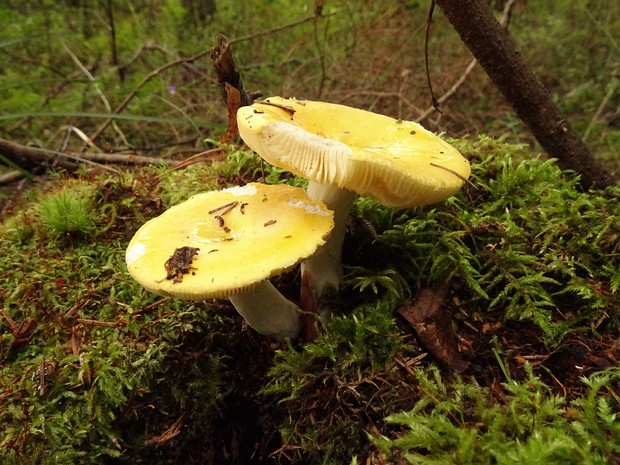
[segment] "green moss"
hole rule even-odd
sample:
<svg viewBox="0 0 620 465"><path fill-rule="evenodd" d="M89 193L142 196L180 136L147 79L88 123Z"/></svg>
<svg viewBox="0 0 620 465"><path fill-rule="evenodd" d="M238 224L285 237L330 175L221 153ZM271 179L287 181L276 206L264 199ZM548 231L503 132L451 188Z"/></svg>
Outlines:
<svg viewBox="0 0 620 465"><path fill-rule="evenodd" d="M410 210L387 209L371 199L361 198L356 202L356 216L373 226L353 227L345 243L346 274L342 299L343 314L334 319L318 339L300 349L281 351L272 372L273 377L266 392L279 398L290 414L282 429L287 455L294 455L294 463L346 463L355 449L364 450L363 431L392 430L391 422L401 418L398 406L422 397L419 415L406 424L426 440L425 446L413 463L441 463L448 454L455 463L478 463L479 448L493 447L484 441L515 441L523 438L525 423L531 421L531 409L539 409L545 437L528 431L526 444L519 451L500 450L515 464L539 457L552 462L573 452L578 439L554 428L567 406L532 374L521 382L512 381L506 387L515 418L493 402L490 393L476 384L475 378L464 381L443 380L438 371L419 369L414 380L400 362L424 355L423 349L411 341L405 344L399 325L391 317L396 308L409 300L421 288L447 281L454 297L449 305L462 330L496 324L508 328L520 325L526 332L505 351L531 350L535 342L548 353L572 338L585 334L598 338L613 334L620 318L618 289L620 210L617 187L600 192L581 192L574 175L560 172L554 162L532 157L529 149L482 137L478 140L453 141L473 162L472 184L442 205ZM477 409L489 422L495 413L497 426L506 436L480 439L477 427L467 428L468 409ZM425 407L434 401L448 409L437 419ZM444 390L445 400L429 386L436 382ZM603 444L593 448L594 455L605 456ZM541 397L529 399L532 382ZM381 417L393 413L383 427ZM390 447L401 447L400 439L390 443ZM406 444L411 435L403 435L402 444ZM544 422L549 414L555 419L548 424ZM520 404L528 400L539 404ZM590 452L586 447L579 454Z"/></svg>
<svg viewBox="0 0 620 465"><path fill-rule="evenodd" d="M605 390L614 388L620 379L620 370L612 369L582 380L588 392L582 400L570 402L552 393L550 388L533 375L531 367L526 367L529 377L523 384L510 380L502 385L502 400L498 401L484 388L460 379L447 385L437 370L415 370L421 397L410 411L390 415L386 420L391 424L402 427L401 431L388 436L372 438L373 443L392 458L414 464L523 464L612 464L619 455L620 429L617 422L618 402Z"/></svg>
<svg viewBox="0 0 620 465"><path fill-rule="evenodd" d="M473 296L468 312L500 311L505 320L530 320L541 329L550 343L561 341L570 329L604 311L609 315L609 324L614 325L620 316L612 287L617 280L620 221L620 189L612 188L602 192L581 192L576 176L562 172L553 161L532 158L525 147L499 143L483 138L477 141L456 141L457 146L473 161L472 184L441 206L402 211L384 208L372 199L360 199L357 204L358 215L371 222L378 233L373 248L380 248L378 255L385 257L377 265L391 264L410 288L418 284L427 286L438 281L461 280Z"/></svg>
<svg viewBox="0 0 620 465"><path fill-rule="evenodd" d="M43 228L43 233L48 236L53 237L67 236L71 235L78 236L88 236L95 228L95 221L92 215L92 194L86 186L80 186L83 188L74 190L66 189L48 195L39 202L37 209L38 220Z"/></svg>
<svg viewBox="0 0 620 465"><path fill-rule="evenodd" d="M338 311L313 342L277 345L248 331L225 302L186 302L149 295L126 273L123 260L125 246L139 226L173 204L207 188L229 186L263 176L270 181L303 184L301 180L259 163L255 155L229 147L227 160L170 171L163 168L144 168L117 174L92 175L69 182L57 179L58 189L26 194L19 210L3 222L0 243L0 295L3 305L0 317L0 425L5 433L0 443L2 465L64 463L210 463L230 459L232 463L274 463L348 463L354 456L363 463L392 454L395 460L467 463L492 455L496 443L515 445L498 447L507 461L532 460L538 455L553 463L572 453L598 463L614 454L617 374L613 369L579 383L575 365L593 372L615 360L611 340L616 334L620 306L619 221L618 190L580 192L576 177L531 154L529 149L483 137L454 141L473 162L472 184L443 204L411 210L389 209L368 198L359 198L345 243L345 277ZM458 378L436 369L407 324L395 317L395 309L415 298L419 289L449 280L450 295L446 304L463 344L471 346L471 368ZM289 298L297 299L298 283L294 272L277 282ZM88 227L45 224L45 214L58 222L73 215L88 218ZM569 353L568 363L537 362L524 369L523 356L560 361ZM40 202L50 202L55 208L40 216ZM503 353L504 375L493 353ZM75 205L88 198L87 211Z"/></svg>
<svg viewBox="0 0 620 465"><path fill-rule="evenodd" d="M293 463L345 463L350 459L351 451L363 449L366 442L365 427L369 422L380 420L399 403L397 370L394 361L395 354L407 351L395 327L391 314L391 307L387 298L358 306L353 313L335 317L316 340L299 348L290 347L278 353L273 367L270 372L271 378L263 393L270 398L276 398L288 413L281 430L286 456L293 456ZM391 398L390 405L374 400Z"/></svg>

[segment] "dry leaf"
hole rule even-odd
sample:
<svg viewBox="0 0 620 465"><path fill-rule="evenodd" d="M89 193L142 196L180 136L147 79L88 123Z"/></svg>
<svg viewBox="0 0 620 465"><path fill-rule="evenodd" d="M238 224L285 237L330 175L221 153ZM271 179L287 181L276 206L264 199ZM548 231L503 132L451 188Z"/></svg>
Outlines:
<svg viewBox="0 0 620 465"><path fill-rule="evenodd" d="M462 358L458 349L457 338L452 323L451 315L444 305L448 292L447 286L443 286L437 289L426 288L419 291L416 300L413 304L400 307L397 312L411 323L421 343L439 362L452 368L458 372L464 371L470 364Z"/></svg>

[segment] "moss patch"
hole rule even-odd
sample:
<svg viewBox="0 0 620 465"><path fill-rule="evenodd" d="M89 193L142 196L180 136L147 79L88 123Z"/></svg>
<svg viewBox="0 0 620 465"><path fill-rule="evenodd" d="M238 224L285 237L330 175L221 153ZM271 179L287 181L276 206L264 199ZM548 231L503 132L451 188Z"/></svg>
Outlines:
<svg viewBox="0 0 620 465"><path fill-rule="evenodd" d="M389 209L368 198L358 199L345 243L346 272L339 311L312 343L279 344L253 334L225 301L191 303L149 295L128 276L123 263L124 249L136 228L168 207L201 190L246 182L257 178L303 185L303 181L259 163L254 155L230 147L227 160L171 172L158 168L143 168L117 175L84 173L82 179L56 180L53 185L28 191L3 220L0 244L0 311L0 464L245 463L488 463L497 444L516 444L503 457L519 464L539 455L548 463L561 463L573 454L596 463L617 462L620 433L614 423L618 410L618 322L620 315L619 190L580 192L576 177L535 156L526 148L483 137L453 141L473 162L472 184L442 205L410 210ZM398 315L397 310L440 282L448 293L442 305L455 332L458 351L469 366L457 376L418 341L413 327ZM71 195L88 190L88 226L59 231L40 216L41 204L63 192ZM296 300L300 280L295 270L275 282L288 297Z"/></svg>

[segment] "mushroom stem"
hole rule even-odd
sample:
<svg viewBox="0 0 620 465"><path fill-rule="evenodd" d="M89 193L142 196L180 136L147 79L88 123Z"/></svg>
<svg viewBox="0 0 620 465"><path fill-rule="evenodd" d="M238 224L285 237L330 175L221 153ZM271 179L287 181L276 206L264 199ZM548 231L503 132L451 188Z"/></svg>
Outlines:
<svg viewBox="0 0 620 465"><path fill-rule="evenodd" d="M301 271L303 276L307 276L311 288L317 297L319 310L319 317L323 320L327 318L331 312L329 304L325 302L326 292L339 290L342 276L342 250L347 223L356 193L352 191L340 188L333 184L321 183L312 180L308 182L307 195L312 200L322 201L326 207L334 212L334 227L324 245L313 255L301 263Z"/></svg>
<svg viewBox="0 0 620 465"><path fill-rule="evenodd" d="M244 319L250 327L262 335L279 338L296 338L301 328L300 317L300 310L298 306L284 297L269 280L264 280L245 292L240 292L230 296L229 299L237 311Z"/></svg>

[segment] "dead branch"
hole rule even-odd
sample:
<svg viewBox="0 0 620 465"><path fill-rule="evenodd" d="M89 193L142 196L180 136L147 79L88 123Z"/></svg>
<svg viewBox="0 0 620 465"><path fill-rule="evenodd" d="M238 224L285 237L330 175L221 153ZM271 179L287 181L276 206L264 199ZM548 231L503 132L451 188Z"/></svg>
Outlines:
<svg viewBox="0 0 620 465"><path fill-rule="evenodd" d="M452 86L447 92L437 99L438 106L430 106L414 121L420 123L427 119L429 116L438 111L438 110L448 99L452 97L465 82L477 64L477 61L474 57L468 65L463 73L460 77Z"/></svg>
<svg viewBox="0 0 620 465"><path fill-rule="evenodd" d="M112 112L112 114L117 114L124 110L131 101L148 82L169 68L185 63L190 63L201 58L210 53L210 50L204 50L189 57L180 58L167 63L153 70L144 77L138 84L123 100ZM113 121L113 118L109 118L100 126L90 138L91 141L96 140Z"/></svg>
<svg viewBox="0 0 620 465"><path fill-rule="evenodd" d="M10 184L23 178L26 176L26 173L22 171L18 170L12 170L7 172L0 175L0 186L8 184Z"/></svg>
<svg viewBox="0 0 620 465"><path fill-rule="evenodd" d="M54 166L72 171L76 169L80 163L105 163L131 165L142 165L146 164L167 165L176 166L179 162L175 160L143 156L132 154L116 154L94 153L67 154L41 148L29 147L2 139L0 139L0 155L4 156L8 160L23 169L29 171L34 171L46 166Z"/></svg>
<svg viewBox="0 0 620 465"><path fill-rule="evenodd" d="M249 93L245 90L240 72L235 64L230 43L224 34L219 34L217 45L211 50L210 55L221 91L224 100L228 101L230 91L227 90L227 85L231 86L238 91L240 100L239 106L244 106L251 105L257 95Z"/></svg>
<svg viewBox="0 0 620 465"><path fill-rule="evenodd" d="M175 166L181 162L176 160L144 156L131 153L126 154L118 153L113 154L99 153L83 153L77 156L85 160L102 163L120 164L127 165L166 165Z"/></svg>
<svg viewBox="0 0 620 465"><path fill-rule="evenodd" d="M171 168L162 173L158 175L158 179L168 174L173 171L187 168L188 166L202 162L222 160L226 158L226 149L218 147L213 149L212 149L198 153L196 153L186 158L179 162Z"/></svg>
<svg viewBox="0 0 620 465"><path fill-rule="evenodd" d="M229 44L233 44L249 40L279 32L305 23L313 21L319 18L327 18L334 15L335 13L325 15L318 11L316 11L315 14L272 28L267 30L261 31L243 36L230 40Z"/></svg>
<svg viewBox="0 0 620 465"><path fill-rule="evenodd" d="M119 105L114 108L111 114L117 114L124 110L131 101L148 82L166 70L175 66L189 64L202 58L207 55L212 53L212 49L207 49L188 57L182 57L169 62L153 70L145 76L131 92L123 99ZM320 11L315 14L290 23L272 28L268 30L258 32L250 35L242 36L228 42L229 45L235 43L244 41L281 31L313 20L319 17L327 17L330 15L320 15ZM89 140L93 142L103 133L113 121L113 117L104 121L96 130ZM86 146L82 149L85 150Z"/></svg>
<svg viewBox="0 0 620 465"><path fill-rule="evenodd" d="M0 138L0 154L19 167L28 171L35 170L47 165L51 165L70 170L75 170L78 165L76 162L57 156L56 152L53 152L45 149L26 146L14 143Z"/></svg>

